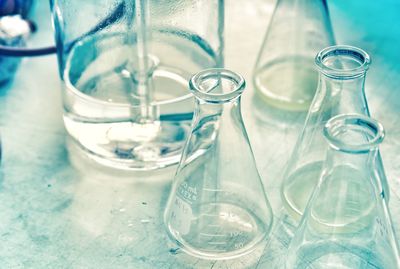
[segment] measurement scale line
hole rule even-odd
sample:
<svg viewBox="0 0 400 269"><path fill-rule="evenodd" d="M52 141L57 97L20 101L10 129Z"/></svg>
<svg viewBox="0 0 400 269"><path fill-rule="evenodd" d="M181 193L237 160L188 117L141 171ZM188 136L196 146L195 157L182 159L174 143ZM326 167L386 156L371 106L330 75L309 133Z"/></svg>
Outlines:
<svg viewBox="0 0 400 269"><path fill-rule="evenodd" d="M213 245L224 245L227 243L225 242L208 242L208 244Z"/></svg>
<svg viewBox="0 0 400 269"><path fill-rule="evenodd" d="M212 217L220 217L220 215L213 214L209 214L206 213L202 214L203 216Z"/></svg>
<svg viewBox="0 0 400 269"><path fill-rule="evenodd" d="M217 192L223 192L223 190L221 189L215 189L207 188L203 188L204 191Z"/></svg>
<svg viewBox="0 0 400 269"><path fill-rule="evenodd" d="M216 234L201 233L200 234L200 235L210 237L226 237L226 235Z"/></svg>

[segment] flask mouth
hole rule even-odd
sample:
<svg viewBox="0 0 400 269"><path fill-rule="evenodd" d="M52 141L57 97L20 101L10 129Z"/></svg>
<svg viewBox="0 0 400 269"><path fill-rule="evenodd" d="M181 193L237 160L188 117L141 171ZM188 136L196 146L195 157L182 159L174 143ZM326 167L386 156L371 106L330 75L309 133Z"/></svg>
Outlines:
<svg viewBox="0 0 400 269"><path fill-rule="evenodd" d="M371 61L369 56L365 51L359 48L351 46L343 45L337 45L335 46L328 47L322 50L316 55L315 60L316 65L320 72L329 77L333 78L350 79L359 77L364 75L368 69Z"/></svg>
<svg viewBox="0 0 400 269"><path fill-rule="evenodd" d="M366 153L377 148L384 138L385 133L382 125L377 121L367 116L356 114L343 114L331 118L326 124L323 130L323 133L328 143L333 149L349 153Z"/></svg>
<svg viewBox="0 0 400 269"><path fill-rule="evenodd" d="M227 102L240 96L245 88L245 82L244 78L240 75L232 71L226 69L220 68L213 68L211 69L206 69L196 74L190 79L189 83L189 87L192 93L199 99L208 102L216 103Z"/></svg>

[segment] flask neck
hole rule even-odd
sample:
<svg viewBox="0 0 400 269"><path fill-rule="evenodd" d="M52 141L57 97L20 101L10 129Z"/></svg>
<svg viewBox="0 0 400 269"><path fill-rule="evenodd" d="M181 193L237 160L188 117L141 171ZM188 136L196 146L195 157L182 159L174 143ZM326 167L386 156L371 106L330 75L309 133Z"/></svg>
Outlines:
<svg viewBox="0 0 400 269"><path fill-rule="evenodd" d="M367 154L372 151L376 151L384 138L384 130L381 124L367 116L358 114L342 114L334 117L329 120L324 127L323 134L331 149L341 152L351 154Z"/></svg>
<svg viewBox="0 0 400 269"><path fill-rule="evenodd" d="M369 178L373 177L378 174L373 172L376 167L375 163L379 145L384 140L384 129L380 123L366 116L358 114L343 114L334 117L328 121L323 130L324 136L330 148L327 157L327 168L333 170L346 167L345 171L358 170L359 173L367 174L371 172ZM375 181L373 185L377 185Z"/></svg>
<svg viewBox="0 0 400 269"><path fill-rule="evenodd" d="M211 69L204 70L193 76L189 83L190 89L194 95L196 100L196 112L197 119L204 117L218 117L227 115L231 115L240 118L240 98L245 86L244 78L234 72L224 69L217 68Z"/></svg>
<svg viewBox="0 0 400 269"><path fill-rule="evenodd" d="M202 126L212 124L213 128L213 132L215 136L225 140L226 143L230 143L226 140L230 140L241 139L238 137L245 137L246 140L248 135L244 132L245 128L242 117L240 103L242 98L238 97L227 102L221 103L216 103L206 102L202 100L196 98L196 106L194 116L194 126L199 126L199 128L205 128Z"/></svg>
<svg viewBox="0 0 400 269"><path fill-rule="evenodd" d="M216 130L220 133L226 133L225 137L229 137L228 134L232 135L229 139L236 137L235 132L238 130L244 130L244 125L242 119L240 108L240 101L241 95L245 87L245 82L243 77L229 70L216 68L204 70L192 77L189 84L191 92L194 94L196 101L196 106L194 118L194 126L201 126L198 128L203 128L204 124L215 126L211 129Z"/></svg>
<svg viewBox="0 0 400 269"><path fill-rule="evenodd" d="M233 99L228 102L218 103L208 102L198 98L195 98L196 102L196 109L195 114L196 112L197 117L214 116L226 116L239 114L239 116L241 112L240 109L241 98L240 96L234 99Z"/></svg>
<svg viewBox="0 0 400 269"><path fill-rule="evenodd" d="M333 104L337 109L336 114L351 113L358 113L370 116L365 96L364 89L366 74L369 67L370 61L369 55L364 51L355 47L345 46L332 46L320 51L315 58L315 62L319 72L319 89L318 93L320 99L317 99L317 105L321 98L329 103Z"/></svg>
<svg viewBox="0 0 400 269"><path fill-rule="evenodd" d="M335 78L326 75L321 72L319 79L319 93L323 95L325 98L329 98L331 103L335 103L337 108L338 112L343 113L358 113L363 114L369 116L369 110L366 99L365 92L364 88L365 84L366 73L357 77L349 79Z"/></svg>

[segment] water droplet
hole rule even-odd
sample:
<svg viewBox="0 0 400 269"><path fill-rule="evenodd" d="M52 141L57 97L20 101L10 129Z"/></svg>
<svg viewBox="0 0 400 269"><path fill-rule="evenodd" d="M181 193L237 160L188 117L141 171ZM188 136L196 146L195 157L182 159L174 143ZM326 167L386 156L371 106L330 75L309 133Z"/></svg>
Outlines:
<svg viewBox="0 0 400 269"><path fill-rule="evenodd" d="M148 223L151 221L147 219L143 219L142 218L141 223L145 223L143 224Z"/></svg>
<svg viewBox="0 0 400 269"><path fill-rule="evenodd" d="M180 248L171 248L169 251L170 253L174 255L178 254L178 252Z"/></svg>

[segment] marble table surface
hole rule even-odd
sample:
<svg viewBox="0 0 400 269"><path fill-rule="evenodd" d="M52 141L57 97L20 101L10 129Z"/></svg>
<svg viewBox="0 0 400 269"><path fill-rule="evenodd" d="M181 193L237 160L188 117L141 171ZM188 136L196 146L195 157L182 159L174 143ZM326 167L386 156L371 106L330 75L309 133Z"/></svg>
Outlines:
<svg viewBox="0 0 400 269"><path fill-rule="evenodd" d="M138 173L124 172L99 166L79 153L68 138L62 122L61 92L55 55L23 60L12 85L0 89L0 130L3 153L0 171L0 268L198 268L280 268L288 241L281 236L282 206L279 196L279 188L283 171L305 117L302 113L296 115L281 113L267 106L254 97L253 88L250 82L251 72L266 28L274 6L274 0L226 0L226 66L243 74L249 82L248 88L243 97L243 116L261 175L274 211L276 220L270 241L262 252L255 258L244 258L227 262L200 261L186 256L182 251L172 248L168 244L161 218L176 167L150 173ZM329 0L329 5L337 43L358 46L369 52L373 62L367 77L366 92L372 115L386 127L387 136L380 150L391 188L390 208L396 233L400 235L400 28L399 20L400 3L396 0L366 1ZM48 1L38 1L34 16L39 25L39 30L29 42L34 46L53 44L53 39Z"/></svg>

